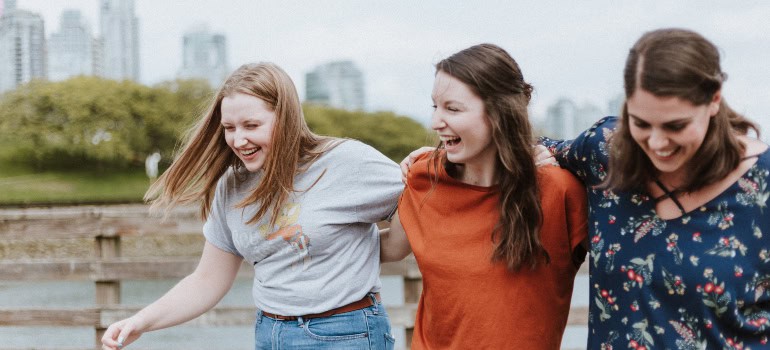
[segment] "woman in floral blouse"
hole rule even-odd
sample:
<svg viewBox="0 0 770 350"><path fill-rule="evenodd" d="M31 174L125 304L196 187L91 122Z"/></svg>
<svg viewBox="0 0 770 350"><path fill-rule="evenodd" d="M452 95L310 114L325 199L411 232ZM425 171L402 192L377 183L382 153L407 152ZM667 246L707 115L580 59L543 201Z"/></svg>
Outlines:
<svg viewBox="0 0 770 350"><path fill-rule="evenodd" d="M757 126L728 107L721 95L721 87L726 75L720 71L718 48L697 33L678 29L665 29L645 33L629 52L624 72L626 100L620 118L606 117L572 141L542 140L562 166L572 171L587 185L590 207L589 223L590 265L589 349L769 349L770 323L770 224L769 195L770 153L767 145L746 135L751 129L759 134Z"/></svg>

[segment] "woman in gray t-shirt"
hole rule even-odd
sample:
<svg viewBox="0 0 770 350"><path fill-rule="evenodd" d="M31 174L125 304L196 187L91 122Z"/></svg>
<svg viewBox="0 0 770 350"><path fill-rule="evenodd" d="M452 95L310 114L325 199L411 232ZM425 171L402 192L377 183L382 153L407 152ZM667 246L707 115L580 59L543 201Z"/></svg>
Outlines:
<svg viewBox="0 0 770 350"><path fill-rule="evenodd" d="M245 260L255 268L253 296L259 311L256 323L256 348L371 349L393 349L393 344L388 317L380 302L379 257L379 235L375 223L385 218L394 207L402 188L397 165L373 148L355 140L345 140L315 135L307 127L294 84L282 69L271 63L246 64L231 74L217 94L211 106L199 121L178 158L148 191L146 198L156 207L170 208L181 204L200 203L206 240L199 266L165 295L133 316L110 325L102 339L103 349L119 349L133 342L145 332L170 327L195 318L213 307L231 287L241 263Z"/></svg>

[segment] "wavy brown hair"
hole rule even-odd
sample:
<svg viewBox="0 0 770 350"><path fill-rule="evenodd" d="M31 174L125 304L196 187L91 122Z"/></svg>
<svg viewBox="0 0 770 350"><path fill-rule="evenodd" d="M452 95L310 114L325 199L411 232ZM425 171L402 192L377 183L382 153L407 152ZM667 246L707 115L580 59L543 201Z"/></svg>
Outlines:
<svg viewBox="0 0 770 350"><path fill-rule="evenodd" d="M721 71L719 49L700 34L688 30L671 28L655 30L644 34L629 51L624 71L624 84L626 101L640 88L659 97L676 97L698 106L709 104L720 90L727 74ZM747 134L750 129L759 135L759 129L755 124L730 108L722 97L718 113L712 117L703 143L687 165L690 173L685 183L679 187L679 191L688 192L696 191L725 177L739 165L746 147L739 141L738 136ZM608 175L602 186L621 191L646 191L646 185L656 179L657 169L631 136L627 108L625 102L621 114L621 122L611 141Z"/></svg>
<svg viewBox="0 0 770 350"><path fill-rule="evenodd" d="M498 151L495 167L496 176L500 190L500 219L492 233L492 240L495 245L491 261L502 261L512 271L526 265L533 269L543 259L548 262L549 258L539 239L539 231L542 221L542 211L539 195L537 170L532 151L533 135L527 109L533 89L531 85L525 82L518 64L504 49L492 44L479 44L458 52L436 64L436 72L440 71L460 80L482 99L486 116L491 124L492 140ZM440 142L437 150L432 154L432 169L444 166L451 175L455 166L439 153L444 144Z"/></svg>
<svg viewBox="0 0 770 350"><path fill-rule="evenodd" d="M175 206L200 202L200 214L205 220L208 216L218 180L230 167L237 171L245 167L242 162L226 143L221 122L221 106L223 98L237 94L251 95L265 102L276 115L271 138L271 146L262 168L263 176L254 191L235 207L240 208L259 202L257 213L247 223L253 223L270 211L272 225L289 194L294 191L293 184L294 176L302 169L301 165L312 161L325 151L330 138L314 135L307 126L296 89L289 75L274 63L252 63L243 65L229 76L214 97L209 107L194 127L186 134L180 154L171 165L147 191L144 199L152 204L152 208L165 207L167 212Z"/></svg>

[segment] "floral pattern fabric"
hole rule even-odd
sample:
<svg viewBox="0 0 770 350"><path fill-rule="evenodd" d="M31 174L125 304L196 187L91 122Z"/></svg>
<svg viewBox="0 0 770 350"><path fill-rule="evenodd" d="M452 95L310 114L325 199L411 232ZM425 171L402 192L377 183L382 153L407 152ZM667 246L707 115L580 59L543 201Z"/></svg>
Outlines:
<svg viewBox="0 0 770 350"><path fill-rule="evenodd" d="M574 173L586 184L589 201L590 281L589 332L588 349L770 349L770 212L768 206L770 174L770 150L760 154L756 163L735 183L714 199L679 218L664 220L656 214L654 201L648 193L615 192L595 187L606 177L608 160L608 144L617 122L616 117L606 117L574 140L560 141L542 138L541 142L552 151L561 165Z"/></svg>

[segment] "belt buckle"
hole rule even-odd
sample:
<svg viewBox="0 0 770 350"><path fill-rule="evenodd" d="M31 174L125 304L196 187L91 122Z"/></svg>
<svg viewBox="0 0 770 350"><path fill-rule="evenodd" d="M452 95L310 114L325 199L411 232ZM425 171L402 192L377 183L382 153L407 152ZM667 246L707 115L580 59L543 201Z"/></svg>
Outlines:
<svg viewBox="0 0 770 350"><path fill-rule="evenodd" d="M296 316L289 316L275 315L277 320L284 321L291 321L296 320L299 318Z"/></svg>
<svg viewBox="0 0 770 350"><path fill-rule="evenodd" d="M281 315L264 312L263 311L263 315L269 318L280 321L289 321L299 319L295 316L283 316Z"/></svg>

